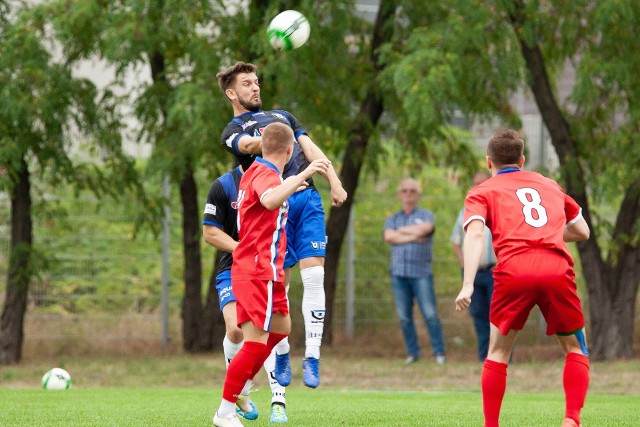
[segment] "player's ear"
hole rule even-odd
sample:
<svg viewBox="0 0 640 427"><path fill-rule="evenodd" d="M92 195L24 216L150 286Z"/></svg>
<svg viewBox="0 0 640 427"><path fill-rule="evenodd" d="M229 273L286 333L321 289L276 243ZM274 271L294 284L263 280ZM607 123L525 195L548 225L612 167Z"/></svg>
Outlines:
<svg viewBox="0 0 640 427"><path fill-rule="evenodd" d="M520 159L518 163L518 167L521 168L522 168L523 165L525 161L525 157L523 154Z"/></svg>
<svg viewBox="0 0 640 427"><path fill-rule="evenodd" d="M492 170L492 161L490 156L486 156L486 164L488 169L491 170Z"/></svg>
<svg viewBox="0 0 640 427"><path fill-rule="evenodd" d="M225 91L225 95L227 96L229 100L235 100L236 98L236 94L235 90L231 88L227 88Z"/></svg>

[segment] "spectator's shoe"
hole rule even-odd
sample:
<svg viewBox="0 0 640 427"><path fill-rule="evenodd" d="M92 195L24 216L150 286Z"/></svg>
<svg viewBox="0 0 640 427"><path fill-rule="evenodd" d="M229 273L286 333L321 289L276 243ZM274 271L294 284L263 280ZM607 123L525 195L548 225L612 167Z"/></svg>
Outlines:
<svg viewBox="0 0 640 427"><path fill-rule="evenodd" d="M446 361L446 359L445 355L441 354L435 356L436 363L439 365L444 365Z"/></svg>
<svg viewBox="0 0 640 427"><path fill-rule="evenodd" d="M306 386L311 388L315 388L319 385L320 381L319 368L319 360L313 357L303 358L302 364L303 366L303 381Z"/></svg>
<svg viewBox="0 0 640 427"><path fill-rule="evenodd" d="M286 414L286 410L284 405L280 403L273 403L271 407L271 411L270 422L273 423L287 423L288 419Z"/></svg>
<svg viewBox="0 0 640 427"><path fill-rule="evenodd" d="M259 413L257 408L253 402L249 400L248 402L251 408L251 411L246 411L242 409L239 403L243 401L247 401L250 397L242 395L238 397L238 402L236 405L236 414L248 420L254 420L258 418Z"/></svg>
<svg viewBox="0 0 640 427"><path fill-rule="evenodd" d="M407 365L417 362L419 360L419 356L410 355L405 359L404 363Z"/></svg>
<svg viewBox="0 0 640 427"><path fill-rule="evenodd" d="M562 424L562 427L581 427L581 425L578 425L573 419L569 418L565 418Z"/></svg>
<svg viewBox="0 0 640 427"><path fill-rule="evenodd" d="M213 418L213 425L216 427L243 427L243 425L238 418L236 414L233 414L227 418L223 418L219 417L216 410L216 412Z"/></svg>
<svg viewBox="0 0 640 427"><path fill-rule="evenodd" d="M292 378L292 371L291 369L289 353L280 355L276 354L274 374L276 380L280 385L284 387L288 386L291 382Z"/></svg>

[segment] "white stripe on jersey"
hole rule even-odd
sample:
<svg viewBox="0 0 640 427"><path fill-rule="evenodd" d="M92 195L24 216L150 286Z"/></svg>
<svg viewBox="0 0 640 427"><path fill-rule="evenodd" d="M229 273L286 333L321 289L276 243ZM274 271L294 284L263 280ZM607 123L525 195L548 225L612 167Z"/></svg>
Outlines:
<svg viewBox="0 0 640 427"><path fill-rule="evenodd" d="M282 228L282 218L284 213L284 209L278 208L278 215L276 221L276 228L272 236L272 240L270 250L271 254L270 263L273 273L273 280L276 281L278 280L277 271L276 260L278 255L277 251L278 247L278 243L280 232Z"/></svg>

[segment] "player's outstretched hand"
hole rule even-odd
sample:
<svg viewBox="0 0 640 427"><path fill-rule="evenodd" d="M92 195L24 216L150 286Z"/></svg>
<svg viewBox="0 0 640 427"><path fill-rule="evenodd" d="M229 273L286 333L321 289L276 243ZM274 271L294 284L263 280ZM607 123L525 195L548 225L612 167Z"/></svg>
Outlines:
<svg viewBox="0 0 640 427"><path fill-rule="evenodd" d="M317 159L312 162L309 165L301 174L306 179L311 177L314 173L326 174L329 167L332 163L327 159Z"/></svg>
<svg viewBox="0 0 640 427"><path fill-rule="evenodd" d="M347 193L345 189L341 186L337 187L339 188L331 188L330 196L331 200L331 205L335 207L339 207L340 206L346 201L347 197Z"/></svg>
<svg viewBox="0 0 640 427"><path fill-rule="evenodd" d="M471 301L471 297L473 292L473 288L463 287L455 301L456 311L461 311L469 307Z"/></svg>

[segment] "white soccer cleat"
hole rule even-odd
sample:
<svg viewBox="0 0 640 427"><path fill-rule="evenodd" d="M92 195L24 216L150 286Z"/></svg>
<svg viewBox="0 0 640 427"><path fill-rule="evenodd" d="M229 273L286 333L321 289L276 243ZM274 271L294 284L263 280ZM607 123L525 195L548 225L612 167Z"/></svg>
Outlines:
<svg viewBox="0 0 640 427"><path fill-rule="evenodd" d="M217 427L243 427L243 425L240 421L238 417L235 413L226 418L222 418L217 415L217 410L213 418L213 425Z"/></svg>

